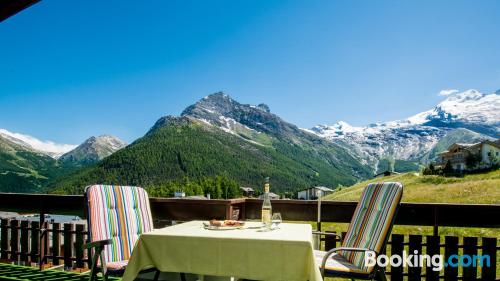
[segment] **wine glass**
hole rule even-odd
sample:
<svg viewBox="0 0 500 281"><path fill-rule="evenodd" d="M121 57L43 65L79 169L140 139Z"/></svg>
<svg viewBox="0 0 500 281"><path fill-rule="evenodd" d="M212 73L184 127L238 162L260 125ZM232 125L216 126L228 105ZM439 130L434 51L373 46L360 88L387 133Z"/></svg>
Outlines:
<svg viewBox="0 0 500 281"><path fill-rule="evenodd" d="M274 213L272 216L272 220L271 218L273 228L279 228L279 224L283 223L282 222L282 218L280 213Z"/></svg>

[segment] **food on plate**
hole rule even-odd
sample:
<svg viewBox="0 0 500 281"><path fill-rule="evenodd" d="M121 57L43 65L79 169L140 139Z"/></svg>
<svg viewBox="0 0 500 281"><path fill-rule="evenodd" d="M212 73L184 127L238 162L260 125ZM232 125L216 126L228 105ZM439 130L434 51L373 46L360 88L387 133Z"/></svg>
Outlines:
<svg viewBox="0 0 500 281"><path fill-rule="evenodd" d="M222 227L229 226L233 227L242 226L244 225L244 222L239 221L235 220L226 220L222 221L213 219L209 221L210 225L211 226Z"/></svg>

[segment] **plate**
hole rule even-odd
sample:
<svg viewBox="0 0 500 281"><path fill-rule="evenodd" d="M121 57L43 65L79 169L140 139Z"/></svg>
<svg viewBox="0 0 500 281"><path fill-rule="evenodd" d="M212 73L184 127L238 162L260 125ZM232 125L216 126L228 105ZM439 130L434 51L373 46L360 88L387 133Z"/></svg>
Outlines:
<svg viewBox="0 0 500 281"><path fill-rule="evenodd" d="M218 226L210 225L209 223L205 222L204 221L203 226L204 228L208 230L230 230L239 229L243 227L244 226Z"/></svg>

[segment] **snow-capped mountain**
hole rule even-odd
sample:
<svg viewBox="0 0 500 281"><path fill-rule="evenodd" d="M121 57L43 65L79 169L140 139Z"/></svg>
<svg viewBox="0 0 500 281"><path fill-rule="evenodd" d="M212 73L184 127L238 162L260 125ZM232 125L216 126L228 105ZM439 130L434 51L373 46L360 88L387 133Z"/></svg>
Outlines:
<svg viewBox="0 0 500 281"><path fill-rule="evenodd" d="M127 145L128 144L121 140L116 137L108 135L102 135L97 137L93 136L86 140L76 148L66 153L59 158L60 163L69 164L80 166L83 166L91 164L96 162L108 156Z"/></svg>
<svg viewBox="0 0 500 281"><path fill-rule="evenodd" d="M332 125L319 125L307 130L319 136L347 146L374 164L376 169L376 165L381 158L386 158L418 161L436 146L443 137L457 129L461 128L460 135L469 140L474 139L496 138L500 132L500 92L489 94L484 94L474 90L469 90L464 92L451 95L432 109L401 120L371 124L365 127L356 127L342 121Z"/></svg>
<svg viewBox="0 0 500 281"><path fill-rule="evenodd" d="M56 159L65 153L75 148L77 145L67 144L61 144L50 141L43 141L31 136L23 134L18 133L14 133L4 129L0 129L0 136L4 138L25 148L48 155Z"/></svg>

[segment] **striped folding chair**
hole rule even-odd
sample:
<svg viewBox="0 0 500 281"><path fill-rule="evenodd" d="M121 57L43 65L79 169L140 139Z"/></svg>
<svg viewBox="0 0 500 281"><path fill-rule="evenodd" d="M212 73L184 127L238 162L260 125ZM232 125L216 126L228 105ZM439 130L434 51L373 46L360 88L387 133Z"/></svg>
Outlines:
<svg viewBox="0 0 500 281"><path fill-rule="evenodd" d="M377 266L369 266L365 265L365 256L368 252L373 255L378 256L385 247L391 232L400 203L403 191L403 187L401 183L395 182L371 183L365 188L352 218L346 234L342 242L341 247L333 249L327 252L323 251L315 251L316 262L321 265L321 272L324 277L334 277L370 280L374 279L381 280L386 280L384 269ZM322 235L329 235L329 233L315 233Z"/></svg>
<svg viewBox="0 0 500 281"><path fill-rule="evenodd" d="M92 185L85 188L85 196L87 205L88 219L89 243L85 244L84 248L89 249L93 254L91 261L91 273L90 280L97 280L97 274L99 269L102 271L103 279L107 280L108 274L115 275L123 274L134 247L140 235L143 233L153 230L153 224L148 195L146 191L140 187L130 186ZM159 271L156 270L155 277L156 281L159 276Z"/></svg>

